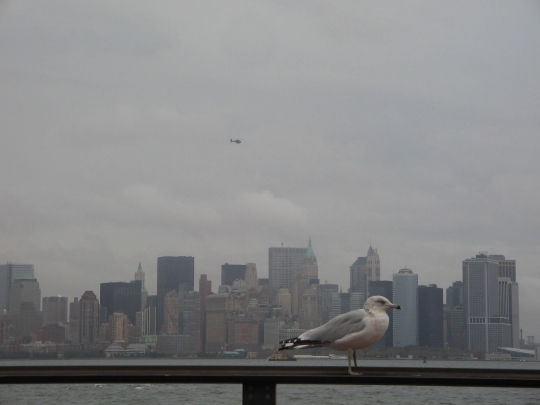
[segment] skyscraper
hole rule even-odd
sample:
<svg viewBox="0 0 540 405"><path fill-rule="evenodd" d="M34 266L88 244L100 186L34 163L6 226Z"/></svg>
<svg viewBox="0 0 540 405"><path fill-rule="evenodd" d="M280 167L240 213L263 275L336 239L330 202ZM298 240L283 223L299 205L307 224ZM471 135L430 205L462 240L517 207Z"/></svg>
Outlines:
<svg viewBox="0 0 540 405"><path fill-rule="evenodd" d="M199 282L199 295L200 303L199 307L200 313L200 321L201 351L206 353L206 297L211 294L212 290L211 285L211 281L208 279L206 274L201 274Z"/></svg>
<svg viewBox="0 0 540 405"><path fill-rule="evenodd" d="M178 292L181 284L186 285L187 291L194 291L194 258L190 256L181 256L177 257L167 256L157 258L157 295L158 299L157 314L157 329L160 331L164 321L164 304L165 294L170 291L174 291Z"/></svg>
<svg viewBox="0 0 540 405"><path fill-rule="evenodd" d="M318 280L318 267L317 258L313 250L311 243L311 238L309 240L308 248L302 262L301 269L301 275L307 276L309 280Z"/></svg>
<svg viewBox="0 0 540 405"><path fill-rule="evenodd" d="M88 345L98 343L99 339L99 315L100 311L99 302L93 291L85 291L78 303L79 309L79 334L78 332L79 344Z"/></svg>
<svg viewBox="0 0 540 405"><path fill-rule="evenodd" d="M235 280L245 280L246 270L247 266L240 264L230 264L226 263L221 266L221 285L227 285L232 286Z"/></svg>
<svg viewBox="0 0 540 405"><path fill-rule="evenodd" d="M68 298L60 296L53 296L51 297L43 297L42 301L43 321L43 325L47 325L61 323L67 323L68 319Z"/></svg>
<svg viewBox="0 0 540 405"><path fill-rule="evenodd" d="M321 318L321 322L324 323L328 322L330 318L330 314L332 307L332 294L338 293L339 289L337 284L316 284L317 292L317 299L319 307Z"/></svg>
<svg viewBox="0 0 540 405"><path fill-rule="evenodd" d="M393 302L402 306L403 310L394 312L393 323L393 346L397 347L414 346L418 346L418 275L414 274L411 269L403 268L398 273L393 275Z"/></svg>
<svg viewBox="0 0 540 405"><path fill-rule="evenodd" d="M257 275L256 264L254 263L247 263L246 268L245 278L246 284L246 289L249 290L255 288L257 288Z"/></svg>
<svg viewBox="0 0 540 405"><path fill-rule="evenodd" d="M106 320L115 312L121 312L127 315L130 322L135 326L136 320L136 313L141 310L141 302L142 280L136 280L129 282L118 282L100 283L100 300L101 308L106 308Z"/></svg>
<svg viewBox="0 0 540 405"><path fill-rule="evenodd" d="M371 294L369 290L369 282L380 280L380 259L376 249L373 249L371 245L370 246L366 257L359 257L350 267L350 292L361 293L364 297L364 302Z"/></svg>
<svg viewBox="0 0 540 405"><path fill-rule="evenodd" d="M40 310L41 294L38 281L31 275L21 274L18 279L12 280L10 290L9 315L13 322L13 330L15 338L31 336L29 335L38 329L42 326L43 318Z"/></svg>
<svg viewBox="0 0 540 405"><path fill-rule="evenodd" d="M274 288L276 292L280 288L287 288L291 291L294 278L296 275L301 274L302 265L308 249L306 248L297 248L271 247L269 250L269 278L270 286Z"/></svg>
<svg viewBox="0 0 540 405"><path fill-rule="evenodd" d="M458 306L463 306L463 281L455 281L452 285L446 289L446 305L450 308L454 308Z"/></svg>
<svg viewBox="0 0 540 405"><path fill-rule="evenodd" d="M418 286L418 318L419 322L418 331L419 346L432 347L444 347L443 307L443 289L434 284L426 286Z"/></svg>
<svg viewBox="0 0 540 405"><path fill-rule="evenodd" d="M143 309L146 308L146 299L148 295L148 293L145 287L145 274L142 270L142 267L140 261L139 264L137 271L135 272L134 279L140 281L141 283L141 308L139 309Z"/></svg>
<svg viewBox="0 0 540 405"><path fill-rule="evenodd" d="M10 262L4 265L0 265L0 312L5 309L9 310L10 295L11 283L17 279L27 279L34 278L34 264L14 264Z"/></svg>
<svg viewBox="0 0 540 405"><path fill-rule="evenodd" d="M465 322L465 329L467 348L472 351L495 352L498 347L510 347L512 343L512 328L508 313L503 313L500 303L499 266L499 257L490 257L481 253L474 258L463 260L463 306Z"/></svg>

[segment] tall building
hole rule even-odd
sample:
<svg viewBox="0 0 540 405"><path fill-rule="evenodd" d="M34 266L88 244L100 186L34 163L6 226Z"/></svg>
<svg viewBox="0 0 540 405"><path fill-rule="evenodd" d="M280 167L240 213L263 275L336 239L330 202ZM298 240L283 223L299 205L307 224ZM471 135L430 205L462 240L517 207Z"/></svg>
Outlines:
<svg viewBox="0 0 540 405"><path fill-rule="evenodd" d="M170 256L166 256L157 258L157 329L160 330L164 321L164 301L166 293L173 290L178 292L181 284L186 285L188 291L194 291L194 257L188 256L180 256L176 257Z"/></svg>
<svg viewBox="0 0 540 405"><path fill-rule="evenodd" d="M300 328L305 329L312 329L317 327L322 324L321 317L319 311L319 306L317 300L317 284L312 284L306 289L305 289L302 295L302 303L301 308L299 314L299 324Z"/></svg>
<svg viewBox="0 0 540 405"><path fill-rule="evenodd" d="M454 308L458 306L463 306L463 281L455 281L452 285L446 289L446 305L450 308Z"/></svg>
<svg viewBox="0 0 540 405"><path fill-rule="evenodd" d="M17 279L29 279L34 278L34 264L14 264L10 262L4 265L0 265L0 312L5 309L9 310L10 295L11 283Z"/></svg>
<svg viewBox="0 0 540 405"><path fill-rule="evenodd" d="M157 335L156 326L156 307L154 306L152 307L147 307L141 311L137 312L136 317L137 317L135 326L136 328L136 336Z"/></svg>
<svg viewBox="0 0 540 405"><path fill-rule="evenodd" d="M38 281L32 276L21 276L22 278L13 280L11 284L10 292L9 315L22 311L23 306L34 311L40 311L41 307L40 305L41 297L41 293Z"/></svg>
<svg viewBox="0 0 540 405"><path fill-rule="evenodd" d="M161 334L172 335L179 335L179 293L173 290L165 293L164 306L164 319L163 324L161 330Z"/></svg>
<svg viewBox="0 0 540 405"><path fill-rule="evenodd" d="M309 286L309 278L307 275L303 275L299 274L294 277L292 286L291 297L291 311L293 315L298 315L302 306L302 297L304 292Z"/></svg>
<svg viewBox="0 0 540 405"><path fill-rule="evenodd" d="M426 286L418 286L418 338L420 346L429 347L444 347L443 296L443 289L434 284Z"/></svg>
<svg viewBox="0 0 540 405"><path fill-rule="evenodd" d="M206 353L206 297L212 293L211 281L208 279L206 274L202 274L200 277L199 284L200 311L200 329L201 351Z"/></svg>
<svg viewBox="0 0 540 405"><path fill-rule="evenodd" d="M270 286L274 288L276 292L280 288L287 288L291 291L294 278L296 275L301 274L302 265L308 249L306 248L297 248L271 247L269 250L269 280Z"/></svg>
<svg viewBox="0 0 540 405"><path fill-rule="evenodd" d="M120 342L129 343L129 320L126 314L119 312L115 312L109 316L109 342Z"/></svg>
<svg viewBox="0 0 540 405"><path fill-rule="evenodd" d="M79 343L86 345L94 344L99 342L99 320L100 310L99 301L93 291L85 291L78 303L79 309L79 330L78 335Z"/></svg>
<svg viewBox="0 0 540 405"><path fill-rule="evenodd" d="M230 264L226 263L221 266L221 285L227 285L232 286L235 280L245 280L246 270L247 266L240 264Z"/></svg>
<svg viewBox="0 0 540 405"><path fill-rule="evenodd" d="M54 296L50 297L42 297L43 325L47 325L61 323L67 323L68 319L68 298L60 296Z"/></svg>
<svg viewBox="0 0 540 405"><path fill-rule="evenodd" d="M321 322L324 323L328 322L330 319L330 314L332 307L332 294L336 294L340 291L337 284L316 284L317 292L317 299L319 307L319 311L321 318Z"/></svg>
<svg viewBox="0 0 540 405"><path fill-rule="evenodd" d="M341 314L351 311L363 308L364 302L363 293L342 293L332 293L332 307L329 316L330 320L331 319Z"/></svg>
<svg viewBox="0 0 540 405"><path fill-rule="evenodd" d="M382 296L386 298L391 301L393 300L393 282L388 280L376 280L369 283L370 296ZM387 311L389 319L389 325L385 334L381 339L374 344L375 347L382 349L393 346L393 324L394 310Z"/></svg>
<svg viewBox="0 0 540 405"><path fill-rule="evenodd" d="M362 293L365 301L371 294L369 290L369 282L380 280L380 259L376 249L373 249L371 245L370 246L366 257L358 257L356 261L350 267L350 292Z"/></svg>
<svg viewBox="0 0 540 405"><path fill-rule="evenodd" d="M280 288L277 295L276 300L276 304L280 306L282 309L282 313L287 316L291 315L291 295L288 289L286 288Z"/></svg>
<svg viewBox="0 0 540 405"><path fill-rule="evenodd" d="M516 260L506 259L504 255L491 255L488 257L498 260L499 264L499 312L501 317L508 318L511 325L512 333L511 331L512 341L511 346L514 348L520 348L520 340L519 305L518 284L516 280Z"/></svg>
<svg viewBox="0 0 540 405"><path fill-rule="evenodd" d="M462 264L463 270L463 307L465 322L465 336L467 348L472 351L480 351L492 353L496 352L498 347L512 347L512 327L509 316L500 316L508 314L501 314L499 275L499 257L490 257L481 253L474 258L463 260Z"/></svg>
<svg viewBox="0 0 540 405"><path fill-rule="evenodd" d="M101 307L107 310L105 318L108 319L115 312L121 312L127 315L130 322L133 326L136 322L136 313L141 310L141 302L142 280L136 280L129 282L118 282L100 283L100 301Z"/></svg>
<svg viewBox="0 0 540 405"><path fill-rule="evenodd" d="M309 245L302 263L301 268L301 275L307 276L309 280L318 280L318 267L317 258L312 248L311 243L311 239L309 239Z"/></svg>
<svg viewBox="0 0 540 405"><path fill-rule="evenodd" d="M402 306L403 310L394 312L393 321L393 346L397 347L414 346L418 346L418 275L414 274L411 269L403 268L398 273L393 275L393 302Z"/></svg>
<svg viewBox="0 0 540 405"><path fill-rule="evenodd" d="M141 282L141 308L139 309L143 309L146 308L146 301L148 294L148 293L145 287L145 274L142 269L141 263L139 262L138 268L134 276L134 280L137 280Z"/></svg>
<svg viewBox="0 0 540 405"><path fill-rule="evenodd" d="M69 303L69 321L66 332L66 340L75 343L79 343L79 335L78 337L79 329L79 306L78 297L74 297L74 301Z"/></svg>
<svg viewBox="0 0 540 405"><path fill-rule="evenodd" d="M200 296L200 292L194 291L189 291L183 296L183 300L179 304L181 316L181 322L182 327L181 334L191 336L191 339L187 341L188 343L185 349L185 352L193 355L201 352L201 344L200 303L201 301Z"/></svg>
<svg viewBox="0 0 540 405"><path fill-rule="evenodd" d="M245 275L246 287L249 290L255 288L257 288L257 275L256 264L254 263L248 263L247 262Z"/></svg>
<svg viewBox="0 0 540 405"><path fill-rule="evenodd" d="M38 281L33 276L24 274L19 276L20 278L12 280L10 288L9 316L13 322L14 338L26 337L37 330L42 326L43 318L40 310L41 294Z"/></svg>

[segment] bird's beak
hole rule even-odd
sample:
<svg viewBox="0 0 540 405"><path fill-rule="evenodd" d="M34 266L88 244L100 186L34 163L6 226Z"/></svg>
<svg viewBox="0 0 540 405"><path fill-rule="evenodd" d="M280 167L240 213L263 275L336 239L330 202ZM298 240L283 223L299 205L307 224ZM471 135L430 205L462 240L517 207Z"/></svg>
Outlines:
<svg viewBox="0 0 540 405"><path fill-rule="evenodd" d="M402 310L402 307L400 305L394 304L390 307L398 310Z"/></svg>

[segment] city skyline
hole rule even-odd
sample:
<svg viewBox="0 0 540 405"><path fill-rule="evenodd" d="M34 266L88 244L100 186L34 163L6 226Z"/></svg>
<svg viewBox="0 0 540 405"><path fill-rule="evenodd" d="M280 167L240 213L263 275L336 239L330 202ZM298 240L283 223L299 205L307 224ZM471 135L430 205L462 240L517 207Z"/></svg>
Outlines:
<svg viewBox="0 0 540 405"><path fill-rule="evenodd" d="M505 256L501 255L490 255L489 257L505 265L506 266L501 265L500 276L503 277L508 277L500 280L504 280L515 281L520 279L516 277L516 260L507 258L505 260ZM180 260L179 264L188 260L188 267L192 269L193 275L188 275L189 281L193 277L198 280L197 274L193 265L194 261L193 257L183 257L167 257L157 258L159 263L161 259L161 261L168 260L169 262L172 260ZM135 280L127 280L120 282L114 282L100 283L100 289L103 291L104 286L111 285L124 285L128 286L136 282ZM136 278L144 277L148 278L148 276L145 272L144 273L142 267L140 262L135 273ZM418 275L413 273L410 269L406 268L400 270L392 275L394 282L397 274L405 273L414 274L414 275L418 281ZM10 266L20 268L31 268L33 273L34 265L9 263L7 266ZM436 282L436 280L429 280L429 282L427 283L416 281L416 286L431 285L437 285L441 288L441 284ZM441 289L441 294L444 289L448 293L447 287L451 289L456 283L460 283L462 281L456 281L450 286L443 286ZM529 328L521 322L520 324L515 324L522 328L525 326L524 330L526 335L530 335L532 333L527 332ZM368 249L368 256L373 253L376 254L377 250L370 245ZM310 256L315 257L311 247L311 238L309 241L309 249L310 253L307 255ZM102 298L98 291L95 292L101 306L105 304L101 302ZM223 278L223 269L230 265L226 262L221 268L221 275ZM303 252L309 250L302 248L293 248L294 253L298 250ZM340 291L349 291L349 288L347 287L343 289L344 286L338 286ZM519 330L516 329L515 328L513 333L514 337L515 341ZM140 292L144 297L149 293L145 290ZM31 278L36 279L31 275L23 275L23 278ZM485 252L481 252L475 257L483 257ZM193 289L194 285L193 283L184 288ZM271 257L273 253L272 248L269 248L269 257ZM377 261L375 262L379 267L379 255L376 256ZM446 303L448 299L444 293L444 302ZM294 285L291 291L294 299ZM240 265L241 267L245 269L247 265ZM185 277L185 275L177 275L176 277ZM251 263L249 266L255 267L255 264ZM218 284L214 293L218 293L217 288ZM159 323L160 315L158 315L158 325ZM139 282L138 286L142 286L141 282ZM43 294L44 300L47 294ZM264 279L264 275L259 275ZM330 283L332 283L332 279L329 279ZM469 259L465 259L464 262L468 261ZM361 257L358 259L366 259ZM473 256L473 258L469 260L475 260ZM395 281L393 286L396 286ZM517 273L519 276L519 269ZM394 290L394 297L396 293ZM318 283L321 283L320 279ZM63 294L65 295L69 297L69 295ZM75 298L79 298L76 295ZM449 298L453 300L453 297ZM298 314L298 311L294 312ZM134 317L134 314L130 316ZM325 281L327 284L328 280ZM361 296L364 297L363 293ZM238 267L239 265L234 265ZM306 278L306 283L308 281ZM360 308L362 305L360 303ZM517 315L519 318L519 313Z"/></svg>
<svg viewBox="0 0 540 405"><path fill-rule="evenodd" d="M51 0L46 2L2 2L0 121L2 146L0 197L0 263L34 263L43 294L79 296L87 287L97 291L100 283L130 280L140 261L147 275L146 289L156 291L156 257L185 254L196 258L196 274L207 274L216 285L222 263L256 263L259 276L267 274L267 248L305 246L311 236L320 278L347 287L351 263L364 254L371 241L381 256L381 281L406 266L419 275L419 282L447 287L460 278L461 260L484 250L518 260L522 322L526 334L540 335L538 316L540 280L538 262L540 184L538 103L540 52L538 6L533 2L351 2L255 2L236 0L208 7L201 2L100 2L92 4Z"/></svg>

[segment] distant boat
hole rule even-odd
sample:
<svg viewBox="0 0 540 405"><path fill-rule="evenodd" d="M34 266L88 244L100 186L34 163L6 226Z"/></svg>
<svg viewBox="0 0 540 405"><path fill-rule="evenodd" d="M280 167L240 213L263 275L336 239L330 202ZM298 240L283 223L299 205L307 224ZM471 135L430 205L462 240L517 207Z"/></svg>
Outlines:
<svg viewBox="0 0 540 405"><path fill-rule="evenodd" d="M293 357L290 357L284 353L276 352L269 356L268 359L270 361L296 361L297 359Z"/></svg>

